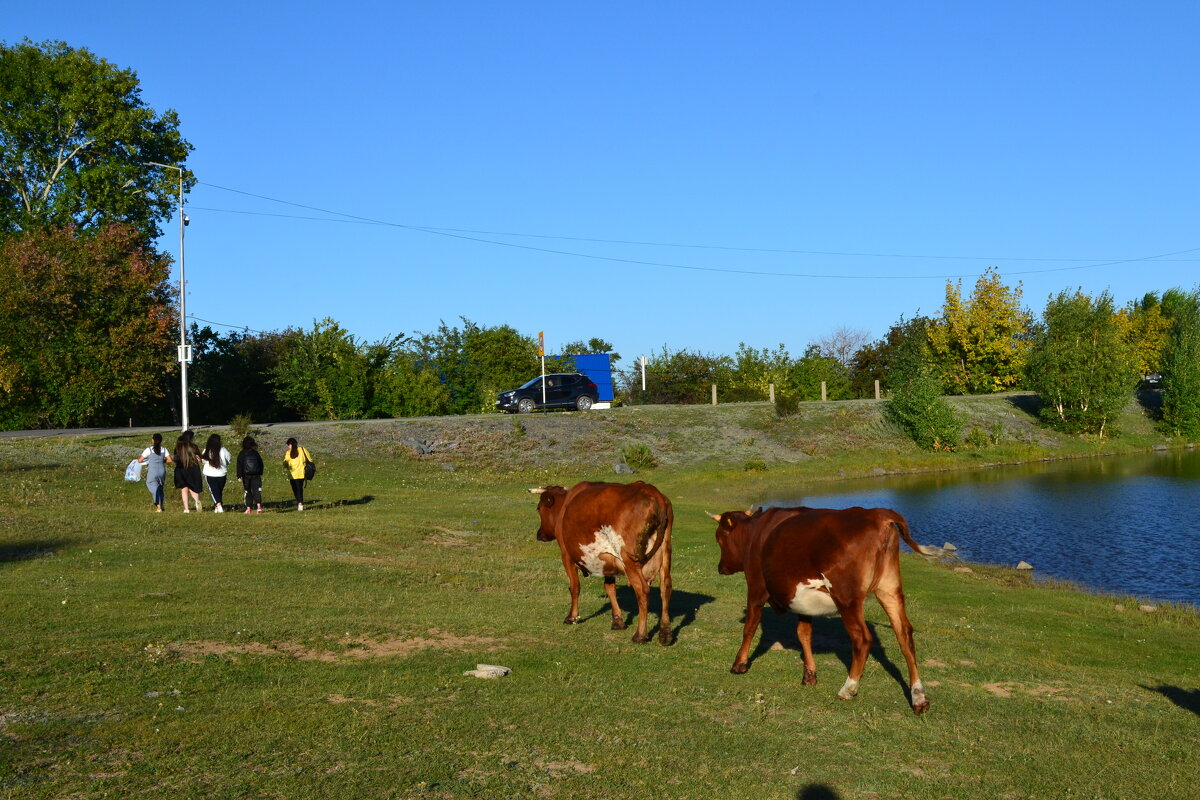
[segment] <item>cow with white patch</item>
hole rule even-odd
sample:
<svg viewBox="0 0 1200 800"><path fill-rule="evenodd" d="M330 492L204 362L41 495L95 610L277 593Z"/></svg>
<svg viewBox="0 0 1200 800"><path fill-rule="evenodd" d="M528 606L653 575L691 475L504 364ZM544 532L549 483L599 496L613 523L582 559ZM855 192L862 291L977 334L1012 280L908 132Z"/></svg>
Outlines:
<svg viewBox="0 0 1200 800"><path fill-rule="evenodd" d="M615 581L617 575L624 574L635 594L638 606L637 629L631 640L638 643L648 641L647 620L650 584L658 577L662 608L659 631L659 642L668 646L672 640L669 606L672 587L670 569L673 510L670 501L655 487L640 481L628 484L584 481L568 489L552 486L529 490L540 495L538 506L540 524L536 538L541 541L557 541L570 584L570 610L563 623L572 624L579 622L580 576L602 576L612 612L612 630L625 629L624 615L617 601Z"/></svg>
<svg viewBox="0 0 1200 800"><path fill-rule="evenodd" d="M742 643L731 670L735 675L748 672L751 643L760 625L763 605L769 604L779 615L789 610L800 615L797 630L803 653L805 685L816 685L816 665L812 651L812 617L840 615L854 645L848 678L837 696L849 701L857 693L872 639L864 614L866 596L873 593L887 613L908 666L912 708L919 715L930 707L917 668L912 626L906 613L899 558L899 537L918 553L932 554L912 540L905 519L893 510L853 508L842 510L802 508L776 508L751 512L736 511L708 515L718 523L716 537L721 553L718 571L725 576L744 571L748 593Z"/></svg>

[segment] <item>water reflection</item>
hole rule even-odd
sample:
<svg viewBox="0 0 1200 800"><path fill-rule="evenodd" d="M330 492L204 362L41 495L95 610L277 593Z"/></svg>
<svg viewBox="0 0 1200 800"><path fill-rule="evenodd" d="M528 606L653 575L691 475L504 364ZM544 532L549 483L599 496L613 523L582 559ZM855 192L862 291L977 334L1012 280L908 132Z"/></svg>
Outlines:
<svg viewBox="0 0 1200 800"><path fill-rule="evenodd" d="M800 494L790 487L775 487L756 500L760 503L822 507L877 506L894 508L906 516L918 542L940 545L948 541L957 545L961 558L978 562L1015 565L1020 559L1034 564L1037 573L1071 580L1106 591L1200 604L1200 516L1194 512L1200 480L1200 452L1188 451L1128 457L1084 459L976 471L874 479L839 485L839 491Z"/></svg>

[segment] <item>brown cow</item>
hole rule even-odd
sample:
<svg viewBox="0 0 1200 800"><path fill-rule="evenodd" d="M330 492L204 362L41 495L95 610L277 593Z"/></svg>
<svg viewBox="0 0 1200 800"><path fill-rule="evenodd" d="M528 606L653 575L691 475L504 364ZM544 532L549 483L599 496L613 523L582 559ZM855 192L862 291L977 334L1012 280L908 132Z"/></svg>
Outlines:
<svg viewBox="0 0 1200 800"><path fill-rule="evenodd" d="M568 489L558 486L529 490L540 495L538 509L541 523L536 535L539 541L557 540L570 584L571 605L564 623L573 624L579 621L579 576L602 575L612 612L612 629L617 630L627 627L616 596L615 575L625 574L636 596L638 607L637 629L631 640L638 643L648 641L647 618L650 583L658 576L662 608L659 633L660 643L670 645L672 638L669 605L672 588L670 569L673 510L670 501L655 487L640 481L629 484L590 482L584 481Z"/></svg>
<svg viewBox="0 0 1200 800"><path fill-rule="evenodd" d="M848 701L857 693L872 639L863 611L867 594L874 593L888 615L909 669L912 708L919 715L930 707L918 673L911 625L907 616L901 582L898 533L917 553L930 554L911 539L905 518L891 510L854 508L842 510L799 508L768 509L751 512L734 511L709 516L718 522L716 537L721 553L718 571L725 576L744 570L748 593L742 644L731 671L737 675L749 670L749 649L760 624L763 604L769 603L779 615L789 610L799 614L797 632L803 651L805 685L816 684L816 666L812 651L812 617L840 614L854 647L848 678L837 696Z"/></svg>

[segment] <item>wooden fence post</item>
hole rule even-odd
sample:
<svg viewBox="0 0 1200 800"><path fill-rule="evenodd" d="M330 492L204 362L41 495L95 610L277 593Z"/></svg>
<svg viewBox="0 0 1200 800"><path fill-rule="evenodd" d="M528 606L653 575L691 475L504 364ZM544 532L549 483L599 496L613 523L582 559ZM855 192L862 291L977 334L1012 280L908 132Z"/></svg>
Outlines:
<svg viewBox="0 0 1200 800"><path fill-rule="evenodd" d="M880 382L877 378L874 382L875 397L876 401L881 399L880 386Z"/></svg>
<svg viewBox="0 0 1200 800"><path fill-rule="evenodd" d="M717 405L717 386L714 382L711 386L712 405L715 406Z"/></svg>
<svg viewBox="0 0 1200 800"><path fill-rule="evenodd" d="M775 403L775 387L774 383L769 383L769 399L771 403Z"/></svg>
<svg viewBox="0 0 1200 800"><path fill-rule="evenodd" d="M822 380L821 385L821 401L824 402L827 400L827 395L826 382Z"/></svg>

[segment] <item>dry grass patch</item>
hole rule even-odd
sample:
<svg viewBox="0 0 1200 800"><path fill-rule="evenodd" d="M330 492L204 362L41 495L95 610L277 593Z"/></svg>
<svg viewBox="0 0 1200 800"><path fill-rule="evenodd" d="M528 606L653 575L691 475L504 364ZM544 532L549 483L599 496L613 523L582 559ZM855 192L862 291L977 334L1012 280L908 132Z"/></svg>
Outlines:
<svg viewBox="0 0 1200 800"><path fill-rule="evenodd" d="M362 637L346 637L336 640L335 645L340 649L318 649L295 642L275 642L271 643L251 642L237 643L210 641L171 643L167 648L174 654L185 659L201 659L208 656L224 657L245 655L278 656L307 661L333 662L349 659L404 658L425 649L454 650L470 649L494 652L504 647L497 638L474 636L460 636L431 629L427 636L410 638L388 637L377 639Z"/></svg>

